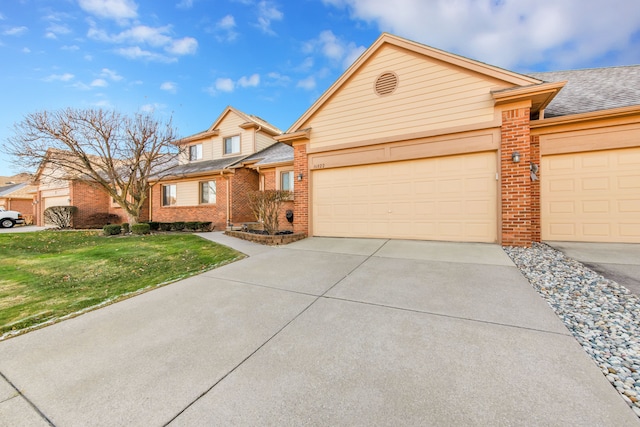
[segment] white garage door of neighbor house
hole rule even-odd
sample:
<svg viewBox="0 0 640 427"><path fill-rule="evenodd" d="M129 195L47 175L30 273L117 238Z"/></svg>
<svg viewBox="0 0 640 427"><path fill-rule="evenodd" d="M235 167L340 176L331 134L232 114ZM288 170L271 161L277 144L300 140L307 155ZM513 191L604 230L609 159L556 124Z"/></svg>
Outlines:
<svg viewBox="0 0 640 427"><path fill-rule="evenodd" d="M41 199L43 200L42 205L43 205L42 210L42 214L48 208L54 206L65 206L69 205L69 196L67 195L65 196L48 197ZM45 225L55 225L49 223L45 221Z"/></svg>
<svg viewBox="0 0 640 427"><path fill-rule="evenodd" d="M456 241L497 242L497 209L496 152L485 152L471 154L331 169L316 170L312 172L312 233L316 236L389 238Z"/></svg>
<svg viewBox="0 0 640 427"><path fill-rule="evenodd" d="M543 156L542 160L541 181L541 236L543 240L600 242L617 242L640 243L640 148L632 148L569 154Z"/></svg>

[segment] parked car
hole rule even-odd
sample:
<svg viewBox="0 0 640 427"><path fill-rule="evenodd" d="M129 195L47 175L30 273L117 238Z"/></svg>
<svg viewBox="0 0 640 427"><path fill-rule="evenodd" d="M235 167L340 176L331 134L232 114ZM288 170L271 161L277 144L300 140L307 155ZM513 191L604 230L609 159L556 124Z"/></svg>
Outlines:
<svg viewBox="0 0 640 427"><path fill-rule="evenodd" d="M0 228L10 228L17 224L24 224L24 219L21 213L16 211L6 210L4 208L0 208Z"/></svg>

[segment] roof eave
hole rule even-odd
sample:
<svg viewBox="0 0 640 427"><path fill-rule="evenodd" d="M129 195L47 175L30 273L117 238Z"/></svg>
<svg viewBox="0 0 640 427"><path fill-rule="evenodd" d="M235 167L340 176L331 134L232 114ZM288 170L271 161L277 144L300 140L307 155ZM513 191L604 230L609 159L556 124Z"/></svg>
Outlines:
<svg viewBox="0 0 640 427"><path fill-rule="evenodd" d="M526 100L530 100L532 104L531 109L532 112L538 112L545 109L561 89L566 85L566 81L560 82L544 83L528 86L497 90L491 92L494 99L494 105L498 106L522 101Z"/></svg>
<svg viewBox="0 0 640 427"><path fill-rule="evenodd" d="M536 120L531 121L530 124L531 129L537 129L554 126L570 124L596 120L610 119L628 117L626 116L640 115L640 105L632 105L634 106L621 107L612 109L589 112Z"/></svg>

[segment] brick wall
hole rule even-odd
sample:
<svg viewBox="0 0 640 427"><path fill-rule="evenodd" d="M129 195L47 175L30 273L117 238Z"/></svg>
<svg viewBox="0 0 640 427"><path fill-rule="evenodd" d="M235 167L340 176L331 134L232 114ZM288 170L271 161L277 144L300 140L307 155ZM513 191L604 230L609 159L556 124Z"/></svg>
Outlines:
<svg viewBox="0 0 640 427"><path fill-rule="evenodd" d="M531 188L531 231L532 235L531 238L533 242L541 242L541 210L540 187L540 168L538 168L537 176L539 180L530 182ZM541 163L539 136L531 136L530 149L530 161L539 167Z"/></svg>
<svg viewBox="0 0 640 427"><path fill-rule="evenodd" d="M256 220L250 207L248 194L259 189L259 174L254 170L246 168L235 169L234 175L230 178L231 192L231 198L230 202L231 208L231 216L230 221L235 224L243 222L251 222Z"/></svg>
<svg viewBox="0 0 640 427"><path fill-rule="evenodd" d="M308 234L309 230L308 216L309 202L309 178L308 159L306 149L306 143L294 144L294 176L296 180L294 190L294 232ZM303 178L300 182L297 179L298 174L303 174Z"/></svg>
<svg viewBox="0 0 640 427"><path fill-rule="evenodd" d="M530 246L532 241L532 204L531 199L532 195L530 174L531 144L529 121L530 108L520 108L502 112L501 141L501 167L502 231L502 244L508 246ZM520 162L515 164L512 160L512 153L516 151L520 152Z"/></svg>
<svg viewBox="0 0 640 427"><path fill-rule="evenodd" d="M227 190L226 179L216 175L216 177L205 177L200 180L205 181L216 180L216 203L212 204L188 206L172 206L166 207L162 206L162 196L161 198L162 184L155 185L152 190L152 221L163 222L190 221L211 221L217 230L226 229L226 210Z"/></svg>
<svg viewBox="0 0 640 427"><path fill-rule="evenodd" d="M91 216L96 214L109 212L110 198L102 189L81 181L71 181L70 190L71 205L76 207L77 209L73 219L73 228L84 228L92 225Z"/></svg>
<svg viewBox="0 0 640 427"><path fill-rule="evenodd" d="M288 222L286 218L286 210L294 210L294 201L286 201L282 206L280 210L278 219L279 223L279 228L281 232L286 230L291 231L295 230L293 224ZM264 170L259 171L264 177L264 190L276 190L276 172L275 167L274 169ZM295 190L295 185L299 185L296 181L294 188Z"/></svg>
<svg viewBox="0 0 640 427"><path fill-rule="evenodd" d="M34 215L35 220L36 209L32 199L4 198L0 198L0 206L3 206L6 210L10 210L17 211L24 215Z"/></svg>

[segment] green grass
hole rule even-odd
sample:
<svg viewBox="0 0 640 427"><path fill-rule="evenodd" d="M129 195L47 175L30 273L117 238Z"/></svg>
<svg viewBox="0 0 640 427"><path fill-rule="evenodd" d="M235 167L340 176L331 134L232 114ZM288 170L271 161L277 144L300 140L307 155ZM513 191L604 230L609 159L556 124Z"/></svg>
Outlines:
<svg viewBox="0 0 640 427"><path fill-rule="evenodd" d="M82 232L78 231L60 232L46 232L0 234L0 334L22 329L64 316L101 303L116 301L141 290L197 274L243 257L239 252L190 234L173 234L119 237L104 237L98 232Z"/></svg>

